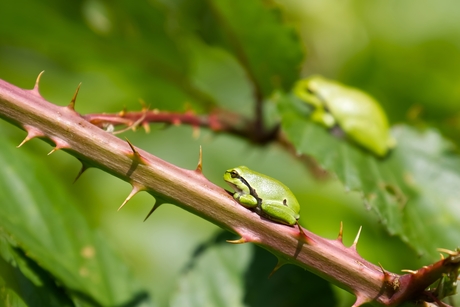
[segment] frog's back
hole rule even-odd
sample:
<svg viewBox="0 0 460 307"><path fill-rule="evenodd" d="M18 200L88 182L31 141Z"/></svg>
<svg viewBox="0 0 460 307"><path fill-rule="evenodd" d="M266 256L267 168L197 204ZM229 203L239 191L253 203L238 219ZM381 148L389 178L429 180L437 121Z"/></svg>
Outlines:
<svg viewBox="0 0 460 307"><path fill-rule="evenodd" d="M253 171L253 174L249 174L248 181L252 183L251 188L255 190L255 191L261 199L260 195L264 195L265 198L272 200L278 200L282 203L285 199L289 206L298 206L298 202L297 200L289 188L281 182L275 179L263 174Z"/></svg>

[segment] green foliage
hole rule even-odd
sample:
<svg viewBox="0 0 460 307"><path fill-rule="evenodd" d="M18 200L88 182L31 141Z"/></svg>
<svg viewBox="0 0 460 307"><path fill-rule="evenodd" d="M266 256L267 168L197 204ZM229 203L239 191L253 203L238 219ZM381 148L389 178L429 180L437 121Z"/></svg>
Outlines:
<svg viewBox="0 0 460 307"><path fill-rule="evenodd" d="M24 280L26 285L31 291L44 300L67 300L72 299L76 302L82 301L86 304L108 306L136 301L141 293L137 283L122 260L107 243L99 231L91 228L72 200L66 195L65 190L43 163L14 148L9 142L1 139L0 163L3 167L0 173L0 201L2 210L0 211L1 239L1 249L5 267L16 274L3 276L7 285L21 284L20 280ZM25 301L30 300L29 293L25 288L15 293ZM65 288L59 291L50 279L49 274ZM44 181L50 183L46 186L39 183ZM64 298L60 298L64 293L68 294ZM33 304L40 302L32 300ZM11 280L8 278L17 276Z"/></svg>
<svg viewBox="0 0 460 307"><path fill-rule="evenodd" d="M276 258L268 252L252 245L230 245L224 240L229 238L227 233L222 233L204 244L199 246L180 277L177 292L172 296L171 306L236 306L296 306L303 305L306 301L315 306L333 306L335 302L331 288L323 279L298 267L288 265L268 278L270 270L276 265ZM239 259L235 264L234 259Z"/></svg>
<svg viewBox="0 0 460 307"><path fill-rule="evenodd" d="M41 87L42 95L58 104L67 104L78 81L84 83L76 106L80 113L120 111L124 106L137 110L139 96L152 108L175 111L191 109L205 114L215 108L224 108L251 117L257 102L273 107L268 101L276 91L288 92L299 76L302 63L304 75L321 74L368 91L381 102L391 121L409 122L392 127L399 146L386 158L379 159L308 120L309 111L298 107L292 97L280 95L275 113L282 123L282 129L299 153L308 154L340 180L347 190L357 191L366 203L336 183L318 181L305 174L297 162L274 146L259 148L226 136L212 138L204 131L199 141L193 141L188 129L163 130L147 136L140 134L128 136L139 146L177 165L191 168L196 164L193 154L201 143L205 146L205 174L212 181L223 185L222 172L231 166L244 164L286 183L302 204L302 225L323 225L312 230L320 234L335 235L340 221L356 226L367 224L362 236L381 236L370 246L358 247L376 262L384 258L393 270L410 269L437 259L436 247L453 249L458 246L460 163L455 147L459 142L458 75L458 3L447 0L421 4L417 0L401 1L264 1L198 0L117 1L89 0L68 2L19 0L2 3L0 11L0 78L29 89L39 71L46 70ZM153 201L147 196L116 215L115 210L127 193L126 187L98 173L87 174L69 191L68 169L74 167L56 154L45 160L46 148L29 145L19 151L6 139L10 137L18 143L20 138L2 122L0 146L0 306L150 305L146 292L157 305L222 305L279 306L308 301L317 306L349 306L347 298L335 299L323 281L294 267L283 267L271 279L267 278L275 259L259 260L261 251L250 246L207 244L201 253L191 255L200 243L212 236L214 229L188 214L161 208L145 225L140 222ZM401 254L398 249L403 243L425 256L421 260L409 253ZM109 247L114 239L118 250ZM381 223L371 223L376 216ZM428 128L426 122L438 129Z"/></svg>
<svg viewBox="0 0 460 307"><path fill-rule="evenodd" d="M460 184L460 158L454 154L452 144L446 140L435 130L425 129L418 130L404 125L395 126L392 131L397 140L397 147L386 157L381 159L357 146L348 140L338 138L325 129L309 120L307 112L303 115L297 106L298 102L293 96L284 96L280 102L280 110L283 120L283 130L299 152L314 156L323 168L336 174L348 189L360 191L368 205L375 210L390 233L398 235L421 254L430 254L433 260L438 257L437 248L444 246L456 246L458 242L458 226L460 222L460 217L452 213L458 208L460 196L459 191L455 187Z"/></svg>

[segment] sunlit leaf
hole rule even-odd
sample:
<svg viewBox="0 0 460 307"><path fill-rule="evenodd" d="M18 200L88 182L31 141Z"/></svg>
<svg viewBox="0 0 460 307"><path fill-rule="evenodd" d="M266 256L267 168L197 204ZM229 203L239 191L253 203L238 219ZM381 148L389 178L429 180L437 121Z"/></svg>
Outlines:
<svg viewBox="0 0 460 307"><path fill-rule="evenodd" d="M460 157L451 152L451 143L444 139L437 131L429 129L419 130L403 125L395 126L391 132L397 139L398 145L386 158L380 159L343 138L336 137L324 128L308 119L308 115L296 106L295 98L285 96L279 104L283 120L283 130L299 152L313 156L322 167L338 176L347 189L361 191L367 205L375 210L390 233L399 235L420 253L430 254L436 260L439 256L435 248L444 247L453 249L459 245L458 226L460 222L459 206L460 202Z"/></svg>

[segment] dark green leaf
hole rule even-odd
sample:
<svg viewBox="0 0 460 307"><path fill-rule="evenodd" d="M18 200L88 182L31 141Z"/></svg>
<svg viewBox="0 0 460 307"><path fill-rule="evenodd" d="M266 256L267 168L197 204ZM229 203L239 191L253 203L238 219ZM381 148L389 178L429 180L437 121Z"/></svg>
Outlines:
<svg viewBox="0 0 460 307"><path fill-rule="evenodd" d="M44 69L64 68L73 73L91 73L85 79L95 81L98 85L110 83L122 89L114 89L115 98L122 107L127 101L136 107L140 107L137 99L141 97L154 107L182 110L186 101L197 107L209 107L214 103L210 97L193 86L188 78L189 68L187 51L182 49L180 37L172 37L167 30L167 20L162 8L152 1L131 2L121 1L106 2L97 0L75 1L66 5L54 0L47 0L38 2L23 0L13 3L5 3L0 11L1 26L0 31L3 58L11 59L2 65L20 64L22 58L36 58L42 65L37 72ZM102 101L109 101L110 97L104 96Z"/></svg>
<svg viewBox="0 0 460 307"><path fill-rule="evenodd" d="M276 258L270 253L258 247L249 244L235 246L227 243L224 239L229 234L223 233L215 239L201 246L184 272L179 282L177 291L172 300L171 306L201 306L255 306L302 306L307 302L313 306L334 306L335 300L329 284L321 278L298 267L288 265L279 269L270 279L269 274L276 264Z"/></svg>
<svg viewBox="0 0 460 307"><path fill-rule="evenodd" d="M234 56L245 69L257 92L264 97L269 96L274 90L279 88L288 89L298 77L301 63L303 59L303 51L298 37L293 28L286 25L283 21L279 10L260 1L235 1L231 0L209 1L184 1L179 4L166 1L174 15L174 21L181 23L183 32L197 33L209 44L223 47L233 54Z"/></svg>
<svg viewBox="0 0 460 307"><path fill-rule="evenodd" d="M66 294L64 289L57 286L54 280L48 273L38 266L34 261L27 257L7 235L0 230L0 279L3 279L3 284L0 291L0 307L2 302L6 306L48 306L53 307L70 306L74 306L70 299Z"/></svg>
<svg viewBox="0 0 460 307"><path fill-rule="evenodd" d="M33 159L1 138L0 166L0 224L4 230L14 238L21 250L52 275L67 289L80 299L84 297L103 306L125 303L139 299L139 289L128 268L116 253L110 248L102 235L90 227L73 200L69 198L61 182L50 172L46 168L41 159Z"/></svg>
<svg viewBox="0 0 460 307"><path fill-rule="evenodd" d="M321 166L337 175L347 189L363 192L366 203L378 213L389 232L400 236L420 253L427 253L435 259L439 257L436 248L443 247L453 249L460 244L458 233L460 197L460 156L451 153L452 145L434 130L419 130L403 125L394 127L391 132L397 139L398 145L386 158L380 159L342 138L338 138L322 127L308 119L308 112L304 112L296 106L295 97L284 97L280 103L280 110L283 120L283 130L299 152L313 156Z"/></svg>

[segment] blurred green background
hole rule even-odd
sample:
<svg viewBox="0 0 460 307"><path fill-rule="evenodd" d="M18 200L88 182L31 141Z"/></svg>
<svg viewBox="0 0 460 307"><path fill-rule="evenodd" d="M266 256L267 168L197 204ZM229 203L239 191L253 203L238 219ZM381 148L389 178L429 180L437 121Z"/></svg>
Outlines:
<svg viewBox="0 0 460 307"><path fill-rule="evenodd" d="M195 18L210 3L206 1L100 1L17 0L0 2L0 78L23 88L32 88L36 75L45 69L39 90L47 100L59 105L65 105L69 102L78 83L82 82L76 108L81 114L140 109L139 98L152 108L179 111L191 109L205 113L216 105L250 116L253 108L252 88L244 71L232 54L218 45L212 31L206 32L206 16L198 23ZM428 124L435 126L456 143L460 142L460 28L458 20L460 3L452 0L428 1L419 0L351 1L327 0L323 1L288 0L284 1L263 1L267 8L279 7L282 20L298 32L305 55L299 77L318 74L361 88L378 98L392 123L407 122L422 126ZM238 137L201 130L198 138L192 137L192 127L153 125L150 135L140 131L123 133L135 145L169 162L192 170L197 164L199 145L203 147L204 173L210 181L225 187L222 177L224 169L243 164L280 180L292 189L302 205L301 224L317 234L330 238L336 237L341 220L345 226L344 242L350 246L360 225L364 227L358 249L364 258L393 272L416 268L431 261L416 254L396 237L389 237L375 215L364 206L359 193L346 191L336 179L316 180L302 164L277 145L257 147ZM146 194L137 194L121 212L115 211L130 191L130 185L99 170L91 169L72 185L80 166L77 160L61 151L47 157L50 146L35 139L22 148L46 163L51 171L67 183L67 193L78 205L93 227L101 229L159 306L167 306L172 293L177 289L178 277L198 244L216 235L220 231L216 226L174 206L164 205L146 222L141 223L154 201ZM14 146L20 143L25 133L5 122L0 120L0 132ZM354 300L352 296L338 290L339 306L350 306ZM265 39L266 49L271 50L270 42Z"/></svg>

